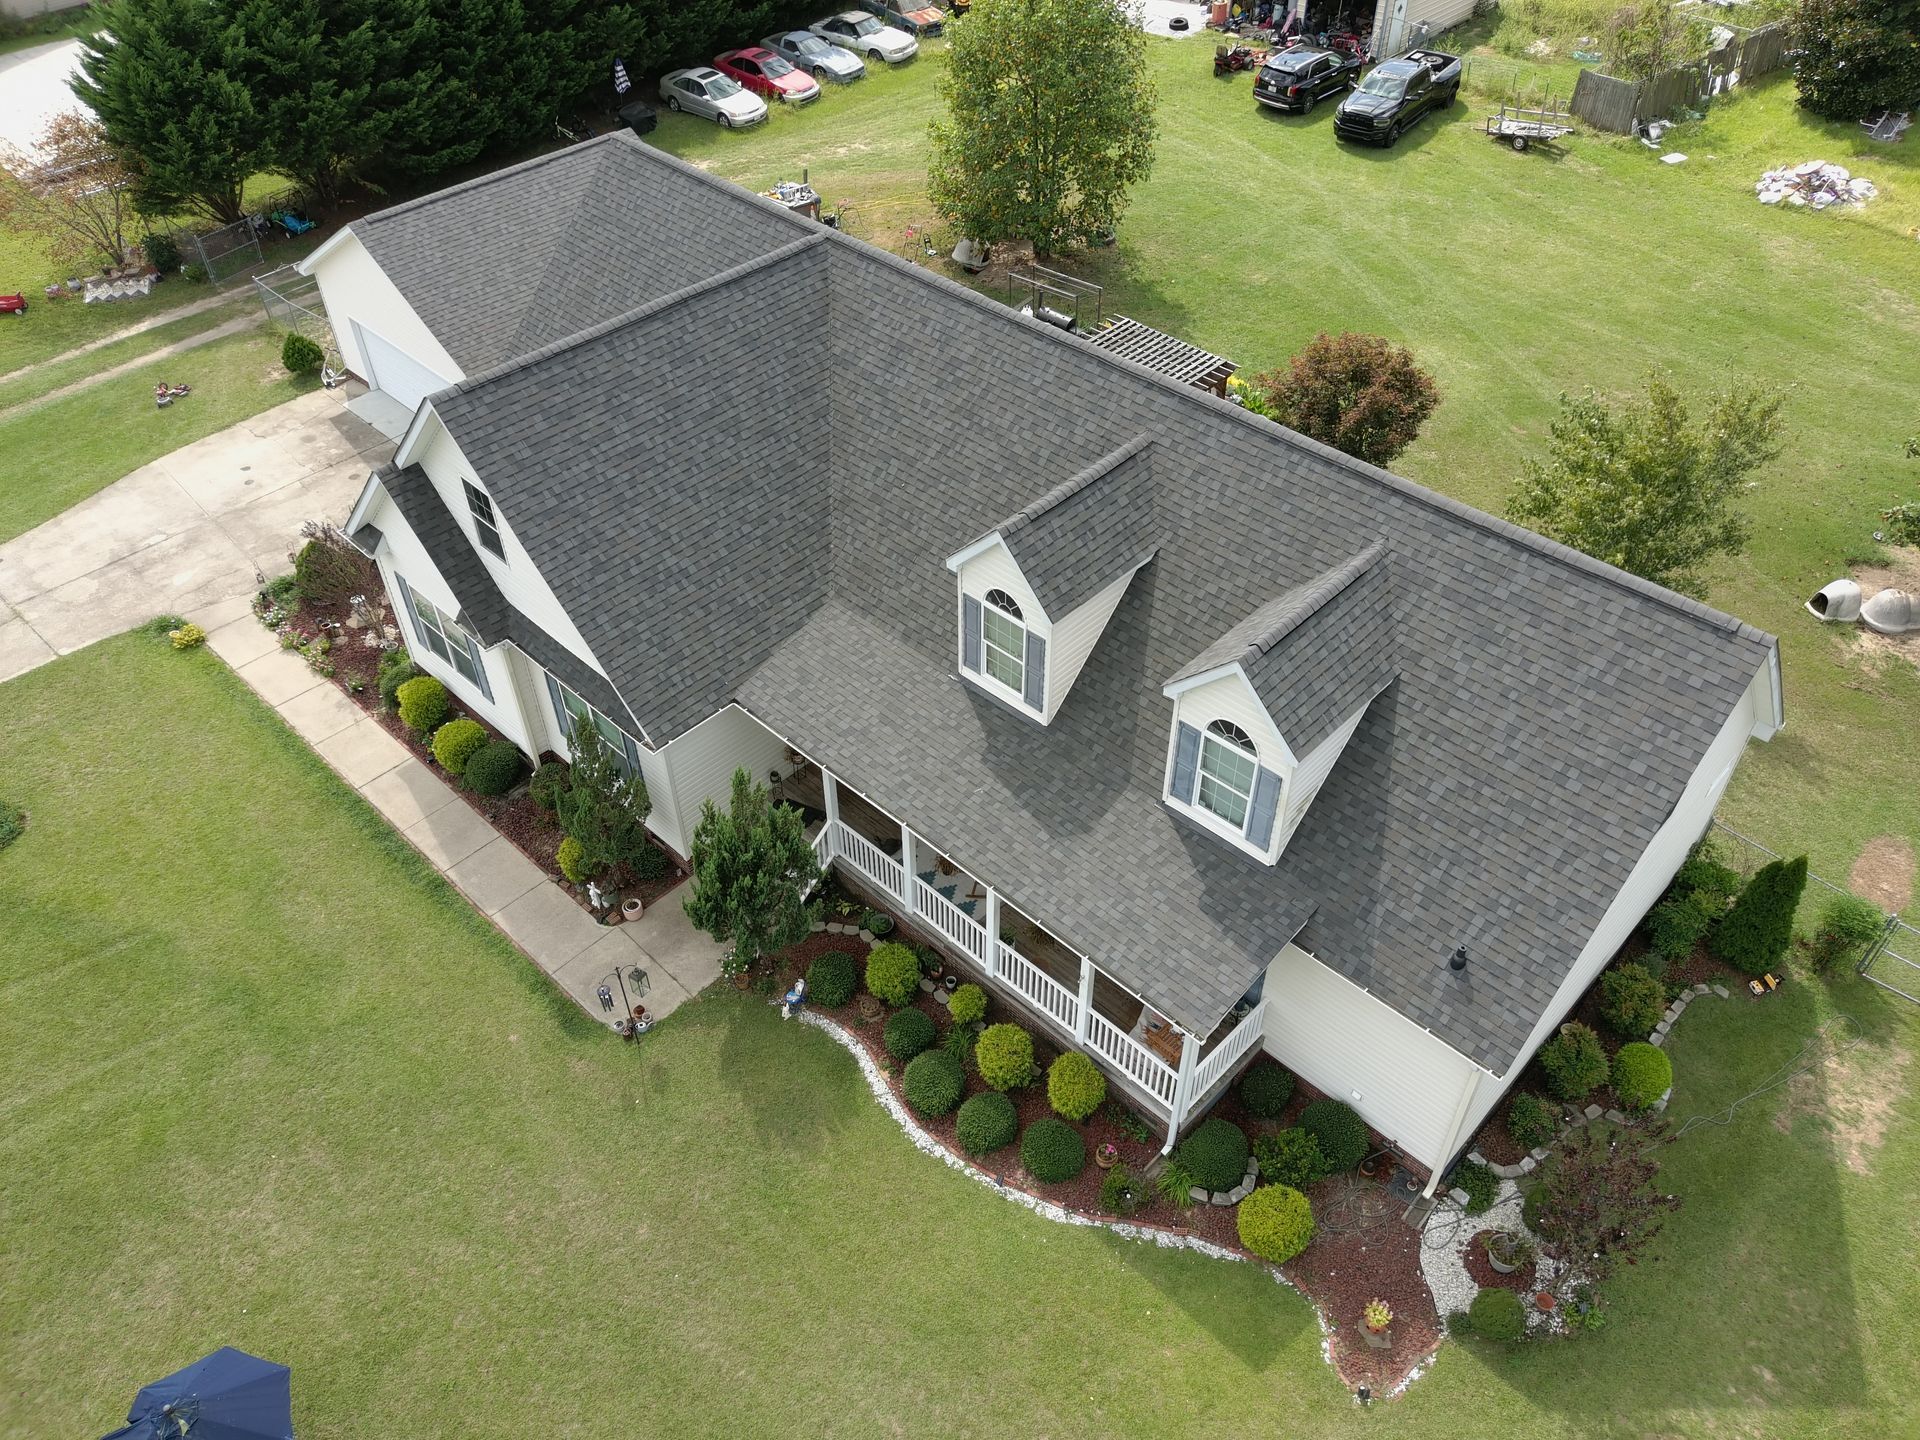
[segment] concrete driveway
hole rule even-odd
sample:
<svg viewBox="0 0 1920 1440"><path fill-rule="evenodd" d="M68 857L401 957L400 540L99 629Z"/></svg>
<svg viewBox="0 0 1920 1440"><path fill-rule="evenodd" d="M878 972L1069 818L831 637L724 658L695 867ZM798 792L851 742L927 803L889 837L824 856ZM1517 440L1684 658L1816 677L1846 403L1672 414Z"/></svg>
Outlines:
<svg viewBox="0 0 1920 1440"><path fill-rule="evenodd" d="M50 119L66 110L87 110L69 89L69 82L78 72L81 41L62 40L0 56L0 154L9 148L17 149L30 159L35 158L37 143Z"/></svg>
<svg viewBox="0 0 1920 1440"><path fill-rule="evenodd" d="M346 411L341 392L320 389L151 462L45 524L0 546L0 681L163 613L183 613L211 629L245 612L260 578L285 572L301 526L310 519L343 522L369 471L389 455L392 443Z"/></svg>

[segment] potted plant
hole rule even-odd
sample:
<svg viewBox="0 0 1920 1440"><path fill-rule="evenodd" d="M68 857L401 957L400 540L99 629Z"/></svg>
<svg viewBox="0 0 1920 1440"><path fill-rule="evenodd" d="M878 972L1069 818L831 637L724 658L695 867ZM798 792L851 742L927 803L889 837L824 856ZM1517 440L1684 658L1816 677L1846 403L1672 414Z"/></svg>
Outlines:
<svg viewBox="0 0 1920 1440"><path fill-rule="evenodd" d="M1484 1245L1488 1260L1493 1269L1500 1274L1512 1274L1524 1265L1531 1265L1534 1257L1532 1247L1522 1238L1507 1232L1495 1231L1486 1237Z"/></svg>
<svg viewBox="0 0 1920 1440"><path fill-rule="evenodd" d="M884 937L894 929L894 922L891 916L883 912L871 909L866 911L862 919L862 928L876 937Z"/></svg>
<svg viewBox="0 0 1920 1440"><path fill-rule="evenodd" d="M1095 1148L1094 1156L1097 1166L1104 1170L1110 1169L1119 1161L1120 1153L1115 1145L1108 1142L1103 1142Z"/></svg>
<svg viewBox="0 0 1920 1440"><path fill-rule="evenodd" d="M644 912L644 905L641 899L637 897L631 897L624 900L620 908L620 914L622 919L627 922L632 922L640 920Z"/></svg>
<svg viewBox="0 0 1920 1440"><path fill-rule="evenodd" d="M878 1018L884 1009L883 1004L879 998L868 992L863 992L858 996L857 1007L862 1018L870 1021Z"/></svg>
<svg viewBox="0 0 1920 1440"><path fill-rule="evenodd" d="M1371 1348L1389 1348L1391 1341L1389 1329L1393 1316L1390 1304L1376 1297L1365 1305L1362 1316L1365 1339Z"/></svg>
<svg viewBox="0 0 1920 1440"><path fill-rule="evenodd" d="M730 980L735 988L743 991L748 989L750 960L734 949L729 949L721 961L721 974Z"/></svg>

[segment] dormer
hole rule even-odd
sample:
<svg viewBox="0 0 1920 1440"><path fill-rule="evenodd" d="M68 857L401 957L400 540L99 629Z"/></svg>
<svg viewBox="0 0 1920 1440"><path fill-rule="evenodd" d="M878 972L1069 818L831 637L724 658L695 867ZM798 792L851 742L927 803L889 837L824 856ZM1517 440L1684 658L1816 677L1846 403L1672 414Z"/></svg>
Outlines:
<svg viewBox="0 0 1920 1440"><path fill-rule="evenodd" d="M946 561L958 580L958 670L963 679L991 697L1046 725L1056 716L1135 574L1152 556L1155 549L1150 438L1142 435L1104 456L1009 517Z"/></svg>
<svg viewBox="0 0 1920 1440"><path fill-rule="evenodd" d="M1182 815L1270 865L1276 861L1335 766L1374 698L1394 677L1389 558L1382 541L1256 609L1169 678L1163 692L1175 702L1164 792L1166 803Z"/></svg>

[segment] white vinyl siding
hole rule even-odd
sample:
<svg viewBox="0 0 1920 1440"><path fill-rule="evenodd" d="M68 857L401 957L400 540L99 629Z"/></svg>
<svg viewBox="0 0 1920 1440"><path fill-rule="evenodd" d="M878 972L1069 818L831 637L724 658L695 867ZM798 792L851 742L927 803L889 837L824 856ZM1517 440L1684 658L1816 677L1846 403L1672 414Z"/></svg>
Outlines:
<svg viewBox="0 0 1920 1440"><path fill-rule="evenodd" d="M1367 710L1364 705L1303 758L1295 770L1289 786L1286 810L1281 827L1279 842L1282 849L1303 820L1313 800L1340 758Z"/></svg>
<svg viewBox="0 0 1920 1440"><path fill-rule="evenodd" d="M356 237L350 233L314 264L311 273L319 283L322 302L346 368L365 381L373 369L359 344L355 322L370 324L380 336L450 383L464 379L464 372L426 326Z"/></svg>
<svg viewBox="0 0 1920 1440"><path fill-rule="evenodd" d="M1135 571L1129 571L1095 594L1052 627L1047 684L1046 719L1051 720L1057 713L1126 591Z"/></svg>
<svg viewBox="0 0 1920 1440"><path fill-rule="evenodd" d="M743 767L757 784L768 784L773 773L786 774L789 769L786 743L737 706L728 706L676 738L659 753L671 778L675 827L689 842L699 820L703 801L711 799L722 810L729 804L733 772ZM662 808L656 797L656 819Z"/></svg>

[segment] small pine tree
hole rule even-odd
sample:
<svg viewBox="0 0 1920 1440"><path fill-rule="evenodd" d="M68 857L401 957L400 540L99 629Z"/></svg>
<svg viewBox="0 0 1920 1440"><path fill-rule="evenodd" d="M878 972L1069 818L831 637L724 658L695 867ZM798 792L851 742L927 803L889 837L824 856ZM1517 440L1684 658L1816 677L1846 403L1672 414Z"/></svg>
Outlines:
<svg viewBox="0 0 1920 1440"><path fill-rule="evenodd" d="M706 800L691 845L692 892L685 902L689 918L718 941L732 943L737 957L746 963L801 941L809 932L814 910L803 898L821 874L817 857L805 836L801 812L789 806L772 804L766 786L754 783L744 767L734 772L729 810L723 812Z"/></svg>
<svg viewBox="0 0 1920 1440"><path fill-rule="evenodd" d="M1792 859L1771 861L1757 872L1709 939L1712 954L1750 975L1760 975L1780 965L1792 941L1794 917L1807 879L1807 856Z"/></svg>
<svg viewBox="0 0 1920 1440"><path fill-rule="evenodd" d="M562 830L580 844L584 869L594 874L613 865L634 862L650 845L645 822L651 807L646 785L638 775L631 775L592 723L576 721L571 738L572 757L567 786L557 797L556 810Z"/></svg>

